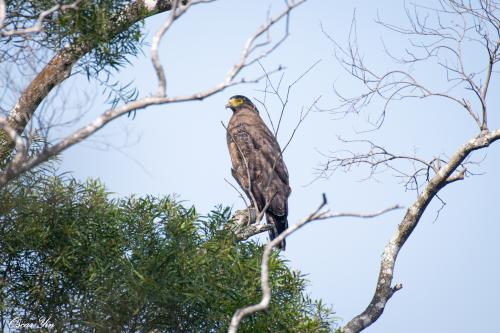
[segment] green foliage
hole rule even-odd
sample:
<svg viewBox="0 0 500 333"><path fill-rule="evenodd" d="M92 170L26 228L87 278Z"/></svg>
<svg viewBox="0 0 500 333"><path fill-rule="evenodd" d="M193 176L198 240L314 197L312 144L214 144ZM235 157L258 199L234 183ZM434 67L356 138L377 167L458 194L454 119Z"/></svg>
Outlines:
<svg viewBox="0 0 500 333"><path fill-rule="evenodd" d="M2 39L2 44L6 44L8 48L21 49L29 45L37 49L41 47L53 51L57 51L68 45L75 45L78 55L82 49L86 55L78 64L90 75L95 75L104 69L116 68L126 63L128 55L136 55L139 51L142 44L142 21L138 19L145 15L137 7L136 17L122 15L123 10L126 6L130 6L131 2L122 0L83 0L78 3L77 9L69 9L65 11L58 11L48 16L43 23L43 32L28 36L18 36L6 37ZM67 5L75 2L75 0L64 0L60 1L48 0L24 1L14 0L7 2L7 14L5 25L7 29L32 27L38 18L39 14L57 4ZM4 58L8 58L18 52L2 51Z"/></svg>
<svg viewBox="0 0 500 333"><path fill-rule="evenodd" d="M91 180L81 183L67 177L46 176L47 170L27 174L0 192L0 322L4 330L9 321L18 316L24 323L37 322L41 317L48 318L58 332L148 332L156 328L160 332L225 332L235 309L260 301L260 266L263 247L255 242L237 242L223 229L230 216L229 209L218 209L205 217L199 217L194 208L186 208L170 197L133 197L113 200L100 182ZM300 273L290 270L283 259L275 252L270 260L270 271L273 290L272 303L268 311L259 313L244 320L240 332L330 332L332 322L331 311L320 302L313 302L305 293L305 279Z"/></svg>

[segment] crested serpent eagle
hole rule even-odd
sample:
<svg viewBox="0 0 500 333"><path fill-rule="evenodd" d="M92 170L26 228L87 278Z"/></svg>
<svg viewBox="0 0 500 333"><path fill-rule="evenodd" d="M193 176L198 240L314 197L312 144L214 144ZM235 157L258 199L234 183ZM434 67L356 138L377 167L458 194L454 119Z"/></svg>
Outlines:
<svg viewBox="0 0 500 333"><path fill-rule="evenodd" d="M291 192L288 172L283 160L281 150L276 138L262 120L255 105L245 96L237 95L230 98L226 107L231 109L233 113L227 128L227 142L232 164L232 174L249 199L253 206L257 207L260 212L265 209L267 223L274 227L269 233L271 241L288 227L287 217L288 213L288 198ZM279 247L284 250L286 244L284 240Z"/></svg>

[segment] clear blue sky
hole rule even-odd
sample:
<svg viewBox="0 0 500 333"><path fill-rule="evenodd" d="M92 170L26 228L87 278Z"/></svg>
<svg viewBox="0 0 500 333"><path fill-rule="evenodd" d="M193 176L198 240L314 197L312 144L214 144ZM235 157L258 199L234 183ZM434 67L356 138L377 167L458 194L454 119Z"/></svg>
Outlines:
<svg viewBox="0 0 500 333"><path fill-rule="evenodd" d="M485 173L448 186L441 195L447 204L437 221L433 223L439 204L433 201L399 256L394 276L405 287L390 300L382 317L366 331L371 333L394 332L500 332L500 322L496 319L500 294L500 210L498 206L500 194L500 142L490 148L484 161L477 170ZM223 179L231 179L230 164L222 121L227 122L231 114L223 108L228 98L235 93L257 98L263 84L236 87L201 102L154 107L138 112L135 119L123 118L111 124L88 141L70 149L62 155L62 167L79 178L98 177L117 195L140 194L177 194L188 205L194 204L202 215L220 204L242 208L242 203L233 189ZM473 124L462 109L438 100L412 100L392 106L382 130L359 136L357 132L366 128L367 114L376 114L379 105L375 104L359 115L337 119L329 113L312 113L302 125L285 154L293 190L289 205L289 223L299 220L319 204L322 192L327 193L332 211L375 211L394 204L410 205L415 197L415 192L407 192L390 171L379 175L376 180L359 181L368 174L364 168L334 174L328 181L321 180L308 185L314 177L314 170L325 158L320 154L343 148L337 140L338 134L350 139L370 138L399 153L418 153L429 159L443 153L449 155L461 144L476 134ZM333 1L311 0L292 14L290 39L262 64L270 69L281 64L286 66L284 83L289 84L316 60L322 60L292 91L290 104L285 113L280 140L283 145L295 126L302 106L308 106L321 94L321 107L332 107L338 103L332 91L332 83L347 93L357 93L358 84L341 70L333 57L332 45L321 32L320 25L341 43L345 42L354 8L357 12L359 42L366 61L381 71L391 68L391 62L384 55L381 39L394 51L403 51L406 40L384 30L374 22L378 12L391 23L405 24L403 1ZM348 219L317 222L304 228L290 238L284 255L293 267L308 275L310 294L332 305L340 318L348 320L363 310L374 292L381 252L404 214L402 210L371 220ZM167 76L169 95L185 94L209 87L221 81L231 64L237 61L244 41L262 23L270 2L276 10L282 1L222 1L195 8L178 22L163 40L160 50ZM156 80L146 47L142 54L116 76L122 81L134 81L143 96L155 91ZM417 69L415 73L424 81L437 85L443 81L434 67ZM147 20L146 27L151 36L165 18L166 14ZM499 111L500 101L497 84L491 88L490 101L493 111ZM82 121L88 120L106 108L98 96L91 111ZM500 128L500 116L492 112L489 126ZM482 61L477 52L470 50L470 64ZM258 66L246 71L245 77L261 74ZM84 78L75 78L72 82L82 88L88 84ZM95 88L88 88L86 93L95 95ZM112 148L101 150L103 144L109 144ZM277 120L277 111L271 115Z"/></svg>

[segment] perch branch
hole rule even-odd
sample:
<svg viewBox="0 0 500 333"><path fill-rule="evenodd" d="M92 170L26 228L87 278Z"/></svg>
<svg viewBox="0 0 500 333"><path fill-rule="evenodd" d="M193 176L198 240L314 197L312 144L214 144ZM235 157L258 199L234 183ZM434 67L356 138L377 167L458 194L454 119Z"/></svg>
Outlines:
<svg viewBox="0 0 500 333"><path fill-rule="evenodd" d="M271 298L271 287L269 281L269 260L272 249L282 242L287 237L306 224L313 221L345 217L371 218L402 207L398 206L395 206L388 208L376 213L367 214L353 213L332 213L328 210L323 210L327 203L326 197L323 193L323 199L319 207L303 220L289 227L273 240L266 245L263 254L261 266L261 278L262 300L257 304L251 305L237 310L233 316L227 333L236 333L243 318L256 312L264 310L268 308Z"/></svg>

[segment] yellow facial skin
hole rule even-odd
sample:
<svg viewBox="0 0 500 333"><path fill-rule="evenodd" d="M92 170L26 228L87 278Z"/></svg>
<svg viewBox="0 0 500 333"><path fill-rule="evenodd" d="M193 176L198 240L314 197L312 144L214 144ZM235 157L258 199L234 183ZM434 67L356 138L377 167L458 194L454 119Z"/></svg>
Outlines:
<svg viewBox="0 0 500 333"><path fill-rule="evenodd" d="M227 106L233 108L235 108L243 104L244 102L245 101L241 98L231 98L228 102Z"/></svg>

